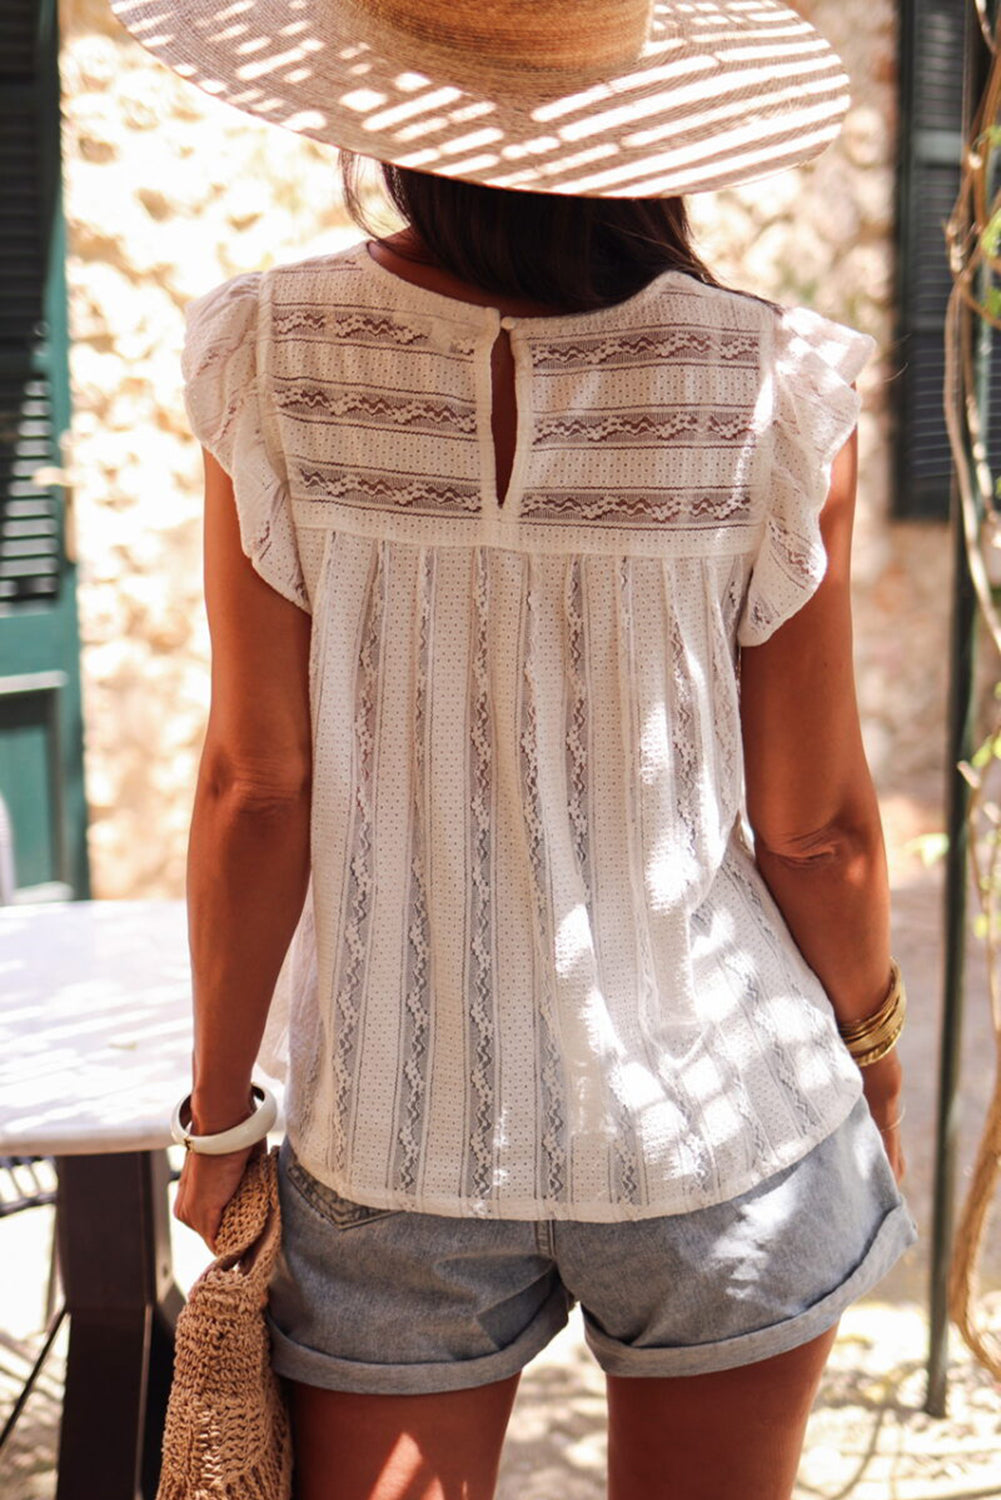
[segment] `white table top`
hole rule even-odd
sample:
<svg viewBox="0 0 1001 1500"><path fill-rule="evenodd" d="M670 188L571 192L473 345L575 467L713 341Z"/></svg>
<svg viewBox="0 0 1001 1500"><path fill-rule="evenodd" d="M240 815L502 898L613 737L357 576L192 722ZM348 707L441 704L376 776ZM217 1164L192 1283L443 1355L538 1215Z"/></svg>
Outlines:
<svg viewBox="0 0 1001 1500"><path fill-rule="evenodd" d="M175 1103L190 1088L192 1040L191 983L185 902L178 900L109 900L0 906L0 1154L87 1154L161 1148L172 1144L168 1123ZM281 1114L274 1131L284 1129Z"/></svg>

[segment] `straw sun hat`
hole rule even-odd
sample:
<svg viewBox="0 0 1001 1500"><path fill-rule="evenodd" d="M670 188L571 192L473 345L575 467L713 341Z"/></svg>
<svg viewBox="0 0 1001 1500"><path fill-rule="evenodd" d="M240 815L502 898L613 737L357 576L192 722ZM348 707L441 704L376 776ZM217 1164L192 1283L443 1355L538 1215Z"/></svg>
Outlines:
<svg viewBox="0 0 1001 1500"><path fill-rule="evenodd" d="M848 81L836 52L796 11L774 0L388 0L110 0L115 15L151 53L201 89L251 114L327 143L407 167L489 185L585 196L657 197L719 188L807 162L835 138L849 104Z"/></svg>

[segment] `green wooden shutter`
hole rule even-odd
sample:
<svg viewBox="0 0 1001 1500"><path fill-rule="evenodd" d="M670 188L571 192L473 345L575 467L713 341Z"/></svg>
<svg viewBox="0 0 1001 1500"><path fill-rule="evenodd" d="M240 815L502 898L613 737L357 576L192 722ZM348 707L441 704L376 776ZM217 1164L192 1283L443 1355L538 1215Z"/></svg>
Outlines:
<svg viewBox="0 0 1001 1500"><path fill-rule="evenodd" d="M944 354L943 339L944 314L951 285L943 228L958 193L962 142L965 29L974 16L970 0L903 0L901 15L901 104L899 204L899 358L901 373L897 386L897 419L895 511L900 516L945 518L948 514L952 465L943 411Z"/></svg>
<svg viewBox="0 0 1001 1500"><path fill-rule="evenodd" d="M55 0L2 0L0 7L0 317L0 790L11 811L19 901L88 895L75 567L66 547L66 491L57 481L62 462L61 440L70 422L64 234L61 189L57 9Z"/></svg>

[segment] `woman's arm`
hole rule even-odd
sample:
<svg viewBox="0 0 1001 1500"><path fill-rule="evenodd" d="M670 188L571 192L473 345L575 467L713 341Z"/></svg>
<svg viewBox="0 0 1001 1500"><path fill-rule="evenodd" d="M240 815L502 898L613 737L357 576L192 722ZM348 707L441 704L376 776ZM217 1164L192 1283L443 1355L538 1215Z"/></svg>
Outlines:
<svg viewBox="0 0 1001 1500"><path fill-rule="evenodd" d="M204 587L212 647L211 706L199 770L189 840L186 890L194 1001L192 1127L195 1133L214 1133L238 1123L250 1113L250 1080L277 976L303 906L309 877L311 738L308 673L311 618L261 579L241 549L234 495L228 475L205 450ZM248 1152L189 1158L174 1212L212 1242L221 1210L238 1183Z"/></svg>
<svg viewBox="0 0 1001 1500"><path fill-rule="evenodd" d="M841 1022L850 1022L875 1012L887 993L890 974L889 886L878 804L863 747L854 684L850 590L850 561L857 474L857 437L855 433L835 461L830 492L820 519L828 563L826 575L809 602L759 646L743 649L741 661L741 712L749 818L754 834L756 862L800 950L821 981ZM901 1068L895 1050L882 1062L862 1071L868 1099L881 1128L895 1119ZM892 1161L900 1141L884 1133Z"/></svg>

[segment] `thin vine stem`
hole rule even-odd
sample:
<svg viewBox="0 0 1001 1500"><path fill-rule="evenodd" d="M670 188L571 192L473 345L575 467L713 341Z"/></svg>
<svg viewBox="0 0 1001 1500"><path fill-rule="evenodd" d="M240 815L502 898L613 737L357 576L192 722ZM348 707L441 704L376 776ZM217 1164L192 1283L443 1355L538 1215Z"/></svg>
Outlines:
<svg viewBox="0 0 1001 1500"><path fill-rule="evenodd" d="M954 287L949 299L945 330L946 369L944 399L946 422L954 463L967 562L981 616L997 659L997 673L1001 677L1001 623L991 583L988 555L1001 544L1001 517L986 447L977 376L977 347L980 322L1001 330L1001 295L994 284L1001 270L1001 197L991 191L993 160L1001 142L1001 16L992 24L987 0L974 0L980 27L992 55L989 75L964 154L960 190L945 232ZM999 683L986 737L972 761L959 766L970 787L967 820L969 860L976 886L987 967L989 999L996 1041L995 1080L968 1193L958 1224L949 1277L949 1305L952 1318L978 1361L1001 1380L1001 1339L983 1323L979 1305L979 1270L985 1233L993 1210L1001 1164L1001 965L998 902L1001 891L1001 810L988 792L1001 764L1001 687Z"/></svg>
<svg viewBox="0 0 1001 1500"><path fill-rule="evenodd" d="M987 0L974 0L978 19L983 37L986 44L994 54L998 50L990 17Z"/></svg>

